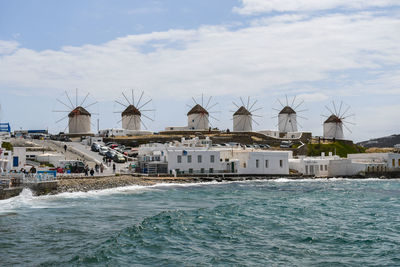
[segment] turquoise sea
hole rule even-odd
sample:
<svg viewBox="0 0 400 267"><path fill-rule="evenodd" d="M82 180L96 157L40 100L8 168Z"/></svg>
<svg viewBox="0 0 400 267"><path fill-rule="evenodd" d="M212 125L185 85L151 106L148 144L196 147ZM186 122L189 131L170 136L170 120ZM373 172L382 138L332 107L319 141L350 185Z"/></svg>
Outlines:
<svg viewBox="0 0 400 267"><path fill-rule="evenodd" d="M344 179L291 181L284 178L274 181L262 181L181 185L161 185L150 187L137 186L82 193L66 193L50 196L33 197L30 191L25 190L20 196L0 202L0 266L205 266L400 266L400 180L352 180Z"/></svg>

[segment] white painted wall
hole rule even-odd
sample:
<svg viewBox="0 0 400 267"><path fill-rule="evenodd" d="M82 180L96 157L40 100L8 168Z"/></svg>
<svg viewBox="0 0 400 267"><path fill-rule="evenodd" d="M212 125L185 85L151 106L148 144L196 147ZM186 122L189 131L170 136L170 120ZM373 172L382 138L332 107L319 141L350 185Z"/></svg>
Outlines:
<svg viewBox="0 0 400 267"><path fill-rule="evenodd" d="M24 147L14 147L13 149L11 162L12 168L12 169L17 170L19 170L25 166L26 162L26 148ZM13 166L13 161L14 157L18 157L18 166Z"/></svg>
<svg viewBox="0 0 400 267"><path fill-rule="evenodd" d="M79 134L90 133L91 131L91 117L87 115L75 115L77 116L69 117L69 133L72 134Z"/></svg>
<svg viewBox="0 0 400 267"><path fill-rule="evenodd" d="M335 160L331 160L329 163L328 169L329 173L329 176L334 177L344 177L348 176L357 175L363 172L365 172L366 166L366 164L362 163L352 162L352 160L348 159L339 159Z"/></svg>
<svg viewBox="0 0 400 267"><path fill-rule="evenodd" d="M45 163L47 162L52 164L57 167L60 161L65 159L64 155L60 154L56 154L47 153L43 154L37 154L36 156L36 160L41 163Z"/></svg>
<svg viewBox="0 0 400 267"><path fill-rule="evenodd" d="M384 163L389 171L398 171L400 168L400 154L398 153L360 153L358 154L348 154L348 158L355 162L370 163L368 164L375 163Z"/></svg>
<svg viewBox="0 0 400 267"><path fill-rule="evenodd" d="M262 174L271 175L275 174L278 175L284 174L289 174L289 164L288 160L291 154L286 151L266 151L258 150L254 151L244 150L226 150L221 152L221 157L223 161L227 160L238 160L238 173L243 174L257 174L264 175ZM268 161L268 168L266 165L266 161ZM258 161L258 168L257 165L257 159ZM282 161L282 167L280 162Z"/></svg>
<svg viewBox="0 0 400 267"><path fill-rule="evenodd" d="M284 113L278 115L278 128L279 132L296 132L298 131L297 124L297 116L295 113L289 114Z"/></svg>
<svg viewBox="0 0 400 267"><path fill-rule="evenodd" d="M334 139L332 138L339 139L344 139L343 129L343 125L341 123L329 122L323 124L323 137L327 139Z"/></svg>
<svg viewBox="0 0 400 267"><path fill-rule="evenodd" d="M208 130L209 128L209 116L205 114L190 114L188 117L188 128L191 130Z"/></svg>
<svg viewBox="0 0 400 267"><path fill-rule="evenodd" d="M233 131L236 132L251 132L252 130L252 116L250 115L237 115L233 116Z"/></svg>
<svg viewBox="0 0 400 267"><path fill-rule="evenodd" d="M138 115L130 115L126 116L122 116L122 128L126 130L134 130L138 131L141 130L141 123L140 116Z"/></svg>
<svg viewBox="0 0 400 267"><path fill-rule="evenodd" d="M203 168L205 173L211 173L209 168L212 168L214 173L222 172L228 170L226 164L226 163L220 161L220 152L213 150L169 150L166 152L168 164L168 172L179 169L180 172L189 173L189 169L192 169L194 173L200 173ZM215 157L214 158L214 162L211 162L211 156ZM201 162L198 161L198 156L201 156ZM178 155L182 161L178 163ZM191 162L188 162L188 158L192 157L191 158Z"/></svg>
<svg viewBox="0 0 400 267"><path fill-rule="evenodd" d="M280 133L279 131L265 130L261 130L263 131L258 131L258 133L264 134L264 135L276 138L289 139L298 139L302 137L303 132L285 132L285 134L281 137L280 138Z"/></svg>
<svg viewBox="0 0 400 267"><path fill-rule="evenodd" d="M314 175L317 177L327 177L329 173L328 170L329 163L329 159L316 157L315 158L309 157L306 158L302 157L303 158L295 159L289 159L289 163L290 169L296 170L297 171L301 174L306 175Z"/></svg>

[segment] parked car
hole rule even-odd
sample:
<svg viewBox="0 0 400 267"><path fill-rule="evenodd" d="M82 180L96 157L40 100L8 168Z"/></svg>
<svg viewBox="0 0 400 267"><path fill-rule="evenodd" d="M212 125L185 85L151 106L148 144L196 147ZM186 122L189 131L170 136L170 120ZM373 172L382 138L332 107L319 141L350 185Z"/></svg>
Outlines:
<svg viewBox="0 0 400 267"><path fill-rule="evenodd" d="M109 147L112 149L118 148L118 144L111 144Z"/></svg>
<svg viewBox="0 0 400 267"><path fill-rule="evenodd" d="M116 151L110 150L106 152L105 155L107 158L111 159L115 158L113 157L118 153Z"/></svg>
<svg viewBox="0 0 400 267"><path fill-rule="evenodd" d="M99 152L99 151L101 147L98 143L93 143L91 146L91 150L95 152Z"/></svg>
<svg viewBox="0 0 400 267"><path fill-rule="evenodd" d="M99 154L104 156L109 150L109 148L104 146L102 146L101 148L100 146L99 153Z"/></svg>
<svg viewBox="0 0 400 267"><path fill-rule="evenodd" d="M280 145L281 148L291 148L293 145L294 144L290 141L282 141Z"/></svg>
<svg viewBox="0 0 400 267"><path fill-rule="evenodd" d="M259 147L262 148L267 149L271 147L267 144L259 144Z"/></svg>
<svg viewBox="0 0 400 267"><path fill-rule="evenodd" d="M59 167L63 169L68 170L72 173L83 173L85 168L85 166L84 162L77 160L63 160L58 164L60 165Z"/></svg>
<svg viewBox="0 0 400 267"><path fill-rule="evenodd" d="M116 153L113 158L113 161L117 163L125 163L126 161L126 159L122 154Z"/></svg>

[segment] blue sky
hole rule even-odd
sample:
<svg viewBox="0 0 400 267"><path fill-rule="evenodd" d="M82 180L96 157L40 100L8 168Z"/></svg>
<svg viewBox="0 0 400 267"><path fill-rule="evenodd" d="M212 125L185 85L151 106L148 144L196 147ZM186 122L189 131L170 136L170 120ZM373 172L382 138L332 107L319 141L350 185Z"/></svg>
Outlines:
<svg viewBox="0 0 400 267"><path fill-rule="evenodd" d="M276 129L275 109L280 107L276 100L294 96L305 101L303 107L309 110L303 113L307 120L300 121L305 131L312 131L314 135L322 135L321 114L327 114L325 106L342 101L351 106L356 126L351 126L352 133L345 132L346 137L357 141L391 134L399 133L400 87L400 2L392 0L356 0L352 1L336 0L317 1L311 0L162 1L11 1L0 0L0 87L1 121L9 121L14 129L47 128L53 132L63 130L66 125L54 122L61 116L51 111L59 108L56 98L65 99L64 90L73 95L77 87L82 97L87 92L100 103L95 107L102 128L119 127L114 100L121 98L121 92L135 89L138 95L142 89L148 98L152 98L156 109L154 122L147 124L149 128L158 131L172 125L186 125L187 104L191 104L191 96L212 95L220 112L213 124L221 129L232 128L231 111L234 107L232 101L239 102L239 96L257 99L261 108L257 130Z"/></svg>

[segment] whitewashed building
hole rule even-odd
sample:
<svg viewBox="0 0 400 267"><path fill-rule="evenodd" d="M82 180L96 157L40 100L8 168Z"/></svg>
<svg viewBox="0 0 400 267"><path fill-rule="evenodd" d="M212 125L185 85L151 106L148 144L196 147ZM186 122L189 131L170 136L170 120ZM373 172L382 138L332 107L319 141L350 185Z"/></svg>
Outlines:
<svg viewBox="0 0 400 267"><path fill-rule="evenodd" d="M251 132L252 130L252 114L243 106L241 106L233 115L233 131L236 132Z"/></svg>
<svg viewBox="0 0 400 267"><path fill-rule="evenodd" d="M202 131L209 130L209 113L205 108L198 104L197 104L187 113L188 125L186 126L169 126L164 129L167 131Z"/></svg>
<svg viewBox="0 0 400 267"><path fill-rule="evenodd" d="M208 130L209 128L209 115L208 111L198 104L197 104L187 113L188 119L188 128L191 130Z"/></svg>
<svg viewBox="0 0 400 267"><path fill-rule="evenodd" d="M286 106L279 112L278 117L278 128L279 132L296 132L298 131L297 124L297 115L294 109L288 106Z"/></svg>
<svg viewBox="0 0 400 267"><path fill-rule="evenodd" d="M395 171L400 171L400 153L362 153L358 154L348 154L348 159L355 163L363 163L368 165L366 171L369 172Z"/></svg>
<svg viewBox="0 0 400 267"><path fill-rule="evenodd" d="M69 128L69 133L72 134L86 134L91 132L91 114L84 108L80 106L78 106L68 114L69 120L68 124Z"/></svg>
<svg viewBox="0 0 400 267"><path fill-rule="evenodd" d="M15 147L14 146L13 151L6 150L3 148L1 148L1 140L0 143L0 173L4 172L8 172L12 170L14 170L19 171L20 169L25 167L26 161L26 148L24 147Z"/></svg>
<svg viewBox="0 0 400 267"><path fill-rule="evenodd" d="M292 151L272 151L268 150L246 149L229 149L227 150L221 150L221 159L226 162L230 161L234 161L238 163L237 169L237 173L241 174L262 175L285 175L289 174L289 160L292 156Z"/></svg>
<svg viewBox="0 0 400 267"><path fill-rule="evenodd" d="M323 137L326 139L344 139L343 127L343 123L341 119L335 115L332 115L326 119L323 125Z"/></svg>
<svg viewBox="0 0 400 267"><path fill-rule="evenodd" d="M167 172L180 174L201 173L231 173L259 175L280 175L289 174L289 167L288 158L291 157L291 151L271 151L251 149L246 149L234 147L212 147L211 139L201 139L195 138L188 140L182 139L181 142L173 142L166 144L147 144L139 147L139 161L149 168L151 164L155 165L160 164L167 164Z"/></svg>
<svg viewBox="0 0 400 267"><path fill-rule="evenodd" d="M139 131L141 130L141 113L134 105L130 105L121 113L122 119L122 128L126 130L130 130Z"/></svg>
<svg viewBox="0 0 400 267"><path fill-rule="evenodd" d="M326 157L324 152L318 157L312 157L300 156L296 158L289 159L289 163L290 169L294 170L303 175L321 177L326 177L330 176L329 171L330 162L334 160L338 160L341 158L338 156L333 156L331 152Z"/></svg>

